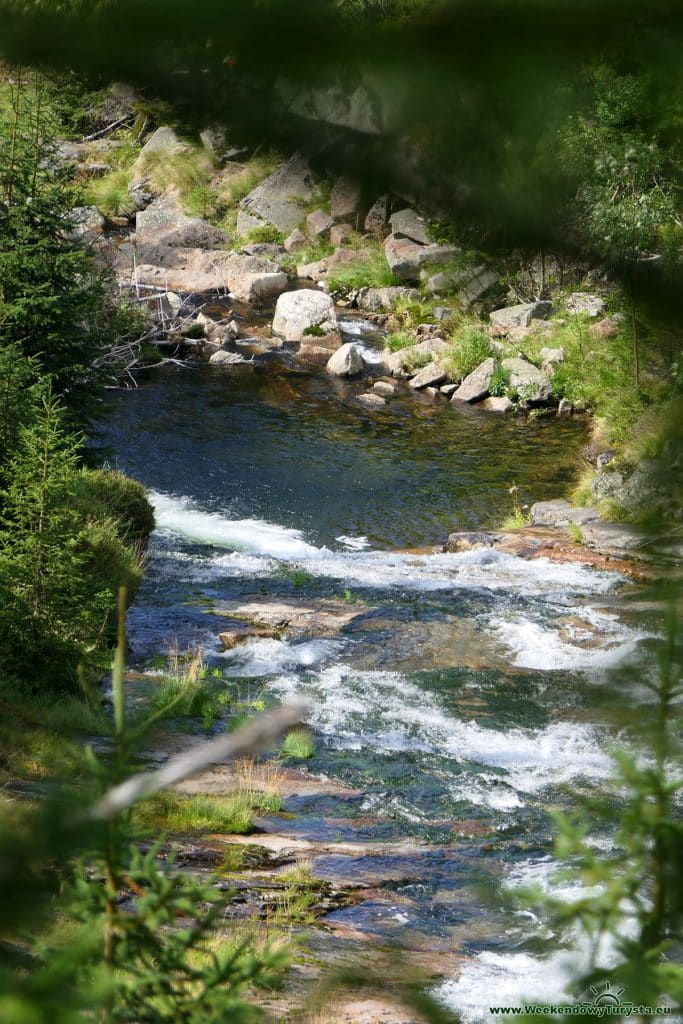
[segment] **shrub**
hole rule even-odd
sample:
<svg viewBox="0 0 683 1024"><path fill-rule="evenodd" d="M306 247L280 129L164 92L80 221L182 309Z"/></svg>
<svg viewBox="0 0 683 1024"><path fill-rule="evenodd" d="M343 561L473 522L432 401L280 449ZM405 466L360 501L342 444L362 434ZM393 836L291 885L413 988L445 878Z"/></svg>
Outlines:
<svg viewBox="0 0 683 1024"><path fill-rule="evenodd" d="M111 517L118 525L120 536L132 543L145 545L155 525L153 509L147 498L145 488L138 482L117 471L84 469L75 478L71 501L84 517L101 518Z"/></svg>

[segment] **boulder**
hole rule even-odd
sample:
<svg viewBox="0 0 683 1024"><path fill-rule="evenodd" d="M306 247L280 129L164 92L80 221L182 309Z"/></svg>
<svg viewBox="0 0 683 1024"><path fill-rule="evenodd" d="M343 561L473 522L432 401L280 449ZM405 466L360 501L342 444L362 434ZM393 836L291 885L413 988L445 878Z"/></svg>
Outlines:
<svg viewBox="0 0 683 1024"><path fill-rule="evenodd" d="M474 304L480 301L500 280L500 275L491 269L482 266L475 269L467 281L458 290L458 299L464 309L468 309Z"/></svg>
<svg viewBox="0 0 683 1024"><path fill-rule="evenodd" d="M626 477L622 471L618 470L608 470L597 473L593 479L590 487L592 496L596 501L600 501L606 498L612 498L619 494L624 485Z"/></svg>
<svg viewBox="0 0 683 1024"><path fill-rule="evenodd" d="M308 243L308 237L299 228L295 228L285 240L284 243L284 247L287 252L292 252Z"/></svg>
<svg viewBox="0 0 683 1024"><path fill-rule="evenodd" d="M152 133L142 148L132 168L132 175L133 179L143 176L147 162L147 158L150 154L165 152L169 155L181 152L190 148L181 141L173 129L167 126L162 126Z"/></svg>
<svg viewBox="0 0 683 1024"><path fill-rule="evenodd" d="M551 375L559 364L564 363L565 355L564 347L553 348L545 347L540 350L540 356L543 371Z"/></svg>
<svg viewBox="0 0 683 1024"><path fill-rule="evenodd" d="M370 208L365 218L364 225L365 232L366 231L383 237L389 233L389 220L391 205L390 195L386 194L377 199Z"/></svg>
<svg viewBox="0 0 683 1024"><path fill-rule="evenodd" d="M199 136L201 142L205 149L215 158L221 160L228 149L228 143L225 129L220 126L210 126L200 131Z"/></svg>
<svg viewBox="0 0 683 1024"><path fill-rule="evenodd" d="M329 236L331 244L336 247L341 245L354 234L354 229L349 223L341 223L331 227Z"/></svg>
<svg viewBox="0 0 683 1024"><path fill-rule="evenodd" d="M327 372L335 376L346 377L354 377L362 375L364 364L360 353L355 345L351 343L346 343L341 346L330 358L326 365Z"/></svg>
<svg viewBox="0 0 683 1024"><path fill-rule="evenodd" d="M405 238L398 238L390 234L383 245L388 264L392 272L405 281L410 282L418 282L420 275L420 268L427 264L444 261L453 256L456 251L453 247L434 244L422 245Z"/></svg>
<svg viewBox="0 0 683 1024"><path fill-rule="evenodd" d="M597 521L599 517L598 509L586 507L575 507L565 500L560 499L556 500L534 503L530 510L530 519L531 525L552 527L565 526L572 524L582 525L589 522Z"/></svg>
<svg viewBox="0 0 683 1024"><path fill-rule="evenodd" d="M450 398L458 388L458 384L453 382L442 385L439 390L441 394L448 398Z"/></svg>
<svg viewBox="0 0 683 1024"><path fill-rule="evenodd" d="M545 319L552 313L552 303L548 301L539 301L532 303L528 303L497 309L490 314L490 320L492 327L497 329L499 333L506 334L516 327L528 327L533 319Z"/></svg>
<svg viewBox="0 0 683 1024"><path fill-rule="evenodd" d="M405 208L391 215L389 222L391 231L395 238L406 238L422 245L427 245L431 243L432 239L429 233L423 217L412 208Z"/></svg>
<svg viewBox="0 0 683 1024"><path fill-rule="evenodd" d="M589 326L589 331L590 337L594 340L601 340L616 337L619 333L621 325L621 318L617 316L608 317Z"/></svg>
<svg viewBox="0 0 683 1024"><path fill-rule="evenodd" d="M335 181L331 191L330 202L330 210L332 218L336 222L356 218L360 211L361 201L361 189L358 183L346 178L342 177Z"/></svg>
<svg viewBox="0 0 683 1024"><path fill-rule="evenodd" d="M592 318L602 316L606 310L606 305L604 301L601 297L585 292L577 292L571 294L566 304L567 309L571 312L581 314L585 314Z"/></svg>
<svg viewBox="0 0 683 1024"><path fill-rule="evenodd" d="M284 247L274 243L259 242L261 243L254 243L243 246L240 251L244 254L251 256L263 256L272 258L278 260L284 255Z"/></svg>
<svg viewBox="0 0 683 1024"><path fill-rule="evenodd" d="M200 218L187 216L182 209L176 191L169 191L155 199L144 209L138 212L136 218L136 242L146 244L162 243L166 245L190 248L217 248L229 241L227 234Z"/></svg>
<svg viewBox="0 0 683 1024"><path fill-rule="evenodd" d="M431 362L435 362L449 351L450 345L441 339L435 338L429 338L395 352L382 352L382 365L386 372L396 377L403 377L408 376L407 370L426 359Z"/></svg>
<svg viewBox="0 0 683 1024"><path fill-rule="evenodd" d="M302 289L281 294L277 301L272 327L273 333L281 336L285 341L300 342L307 335L313 339L321 331L327 333L334 332L337 327L337 319L332 299L325 292L308 289Z"/></svg>
<svg viewBox="0 0 683 1024"><path fill-rule="evenodd" d="M329 232L334 225L334 221L330 215L323 209L317 209L309 214L306 218L305 226L306 234L311 237L322 237Z"/></svg>
<svg viewBox="0 0 683 1024"><path fill-rule="evenodd" d="M399 300L405 300L411 302L416 302L420 300L420 293L417 289L400 286L390 286L381 288L374 288L364 287L359 290L357 296L357 307L368 312L379 312L393 309Z"/></svg>
<svg viewBox="0 0 683 1024"><path fill-rule="evenodd" d="M409 386L411 389L418 390L425 388L438 386L446 380L447 375L437 362L431 362L420 370L410 381Z"/></svg>
<svg viewBox="0 0 683 1024"><path fill-rule="evenodd" d="M633 550L643 546L651 540L651 536L626 523L594 521L588 523L582 527L584 542L600 551L618 551Z"/></svg>
<svg viewBox="0 0 683 1024"><path fill-rule="evenodd" d="M495 369L495 360L490 356L463 379L461 384L451 398L451 402L465 402L470 403L478 401L487 397Z"/></svg>
<svg viewBox="0 0 683 1024"><path fill-rule="evenodd" d="M574 409L573 404L566 398L562 398L558 404L557 415L558 418L567 418L573 415Z"/></svg>
<svg viewBox="0 0 683 1024"><path fill-rule="evenodd" d="M499 282L499 275L493 271L483 266L473 268L451 269L439 271L426 278L426 288L432 295L442 295L456 292L460 304L467 309L484 297L487 292Z"/></svg>
<svg viewBox="0 0 683 1024"><path fill-rule="evenodd" d="M462 532L456 532L449 535L445 547L445 551L453 553L458 553L477 549L493 547L503 539L502 534L498 534L484 531L464 531Z"/></svg>
<svg viewBox="0 0 683 1024"><path fill-rule="evenodd" d="M143 211L152 202L156 193L152 187L148 178L145 176L134 178L128 186L128 193L130 197L132 206L135 211Z"/></svg>
<svg viewBox="0 0 683 1024"><path fill-rule="evenodd" d="M392 383L384 381L376 381L372 388L372 392L384 398L392 397L396 392L396 387Z"/></svg>
<svg viewBox="0 0 683 1024"><path fill-rule="evenodd" d="M209 363L213 365L231 365L244 364L250 362L238 353L231 352L221 349L220 349L212 354L209 359Z"/></svg>
<svg viewBox="0 0 683 1024"><path fill-rule="evenodd" d="M510 411L514 408L514 403L506 396L490 396L477 405L477 408L496 413L506 413Z"/></svg>
<svg viewBox="0 0 683 1024"><path fill-rule="evenodd" d="M311 280L318 282L322 281L327 275L332 264L331 258L327 257L311 263L297 265L296 274L297 278Z"/></svg>
<svg viewBox="0 0 683 1024"><path fill-rule="evenodd" d="M92 241L103 233L106 221L104 216L95 205L74 207L70 212L69 217L72 226L69 233L73 239L88 242Z"/></svg>
<svg viewBox="0 0 683 1024"><path fill-rule="evenodd" d="M144 245L135 247L129 243L123 243L116 251L114 263L119 286L128 287L134 284L152 286L181 293L195 293L228 292L244 302L268 302L285 290L288 284L287 276L279 271L277 264L259 257L254 257L221 250L209 250L160 245Z"/></svg>
<svg viewBox="0 0 683 1024"><path fill-rule="evenodd" d="M552 391L551 381L549 375L522 358L507 358L502 360L501 366L510 372L510 387L519 397L529 402L541 402L546 401L551 397Z"/></svg>
<svg viewBox="0 0 683 1024"><path fill-rule="evenodd" d="M315 179L307 162L301 154L295 154L241 200L237 224L238 233L245 234L254 228L266 224L272 225L282 232L289 233L300 224L304 215L303 206L313 198L315 191Z"/></svg>
<svg viewBox="0 0 683 1024"><path fill-rule="evenodd" d="M378 394L371 392L366 392L357 396L357 401L370 408L374 408L378 409L386 406L386 400Z"/></svg>

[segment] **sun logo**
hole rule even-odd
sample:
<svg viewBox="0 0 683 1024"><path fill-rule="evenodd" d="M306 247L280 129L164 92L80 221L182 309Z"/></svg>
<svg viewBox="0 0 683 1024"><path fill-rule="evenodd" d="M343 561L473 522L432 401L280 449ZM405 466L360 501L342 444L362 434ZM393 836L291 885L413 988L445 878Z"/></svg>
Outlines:
<svg viewBox="0 0 683 1024"><path fill-rule="evenodd" d="M620 997L624 991L624 987L613 991L610 982L606 981L602 987L590 986L590 992L595 996L594 1005L610 1005L617 1006L621 1004Z"/></svg>

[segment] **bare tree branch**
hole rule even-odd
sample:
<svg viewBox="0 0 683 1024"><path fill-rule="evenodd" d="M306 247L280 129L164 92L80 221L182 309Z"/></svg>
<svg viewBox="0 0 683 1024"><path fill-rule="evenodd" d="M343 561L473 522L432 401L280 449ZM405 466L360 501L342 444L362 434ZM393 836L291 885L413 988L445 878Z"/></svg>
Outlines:
<svg viewBox="0 0 683 1024"><path fill-rule="evenodd" d="M174 757L160 769L135 775L111 789L87 811L86 817L95 820L109 820L138 800L173 785L214 765L243 755L252 755L269 746L291 728L301 722L307 709L305 704L291 704L259 717L235 732L220 737Z"/></svg>

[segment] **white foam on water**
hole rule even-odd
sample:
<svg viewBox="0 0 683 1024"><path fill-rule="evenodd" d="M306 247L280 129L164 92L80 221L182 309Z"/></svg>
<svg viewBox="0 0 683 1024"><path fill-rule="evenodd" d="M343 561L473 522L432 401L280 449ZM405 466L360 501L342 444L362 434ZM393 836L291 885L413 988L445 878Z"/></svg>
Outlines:
<svg viewBox="0 0 683 1024"><path fill-rule="evenodd" d="M623 959L618 946L623 937L635 938L638 931L637 918L625 906L614 935L606 934L602 936L595 951L585 933L575 926L567 937L568 946L545 957L540 957L525 953L499 953L484 951L467 961L456 978L445 981L432 992L436 999L459 1015L466 1024L477 1024L499 1019L499 1015L491 1014L490 1007L521 1006L529 1002L544 1005L578 1001L567 990L575 979L588 973L595 953L595 966L607 970L614 967ZM574 895L553 886L549 890L560 899L572 900L584 894L580 890Z"/></svg>
<svg viewBox="0 0 683 1024"><path fill-rule="evenodd" d="M511 890L522 888L538 887L546 894L560 901L570 903L576 900L599 895L602 890L600 886L585 887L578 880L562 878L562 874L567 867L550 856L522 861L513 868L503 883L504 888Z"/></svg>
<svg viewBox="0 0 683 1024"><path fill-rule="evenodd" d="M319 639L293 643L281 640L266 638L252 638L232 650L217 655L223 662L223 676L265 676L284 671L300 669L309 669L338 654L344 645L338 641Z"/></svg>
<svg viewBox="0 0 683 1024"><path fill-rule="evenodd" d="M369 548L369 541L367 537L363 536L356 537L344 535L341 535L335 538L337 542L342 544L352 550L363 550Z"/></svg>
<svg viewBox="0 0 683 1024"><path fill-rule="evenodd" d="M518 791L504 782L498 777L488 773L480 773L475 779L457 780L448 787L453 800L466 802L474 806L486 806L501 812L511 812L526 806Z"/></svg>
<svg viewBox="0 0 683 1024"><path fill-rule="evenodd" d="M538 1002L545 1005L567 1001L566 988L583 964L583 957L574 951L562 951L549 958L536 957L526 953L502 954L484 951L466 963L457 978L445 981L434 990L433 994L437 1000L456 1013L468 1024L497 1019L489 1011L490 1006L523 1006L525 1002Z"/></svg>
<svg viewBox="0 0 683 1024"><path fill-rule="evenodd" d="M304 699L311 707L309 722L334 747L345 749L374 749L381 752L419 751L505 770L503 781L524 793L533 793L551 784L559 784L578 777L603 778L610 773L611 761L598 745L596 730L582 723L557 722L538 730L509 729L501 730L483 728L475 723L454 718L443 711L432 696L397 672L364 672L339 664L302 677L290 673L273 680L272 687L283 699Z"/></svg>
<svg viewBox="0 0 683 1024"><path fill-rule="evenodd" d="M438 553L419 555L397 552L359 550L368 538L341 535L337 541L355 550L336 552L307 543L301 531L257 519L231 519L219 513L198 510L189 499L151 491L158 531L212 547L232 548L242 559L246 556L268 558L266 567L257 562L241 562L223 554L210 555L215 573L276 571L277 562L301 562L310 574L376 589L402 589L424 591L462 589L529 594L566 603L567 596L606 594L623 579L618 574L595 570L581 565L553 563L543 559L529 561L489 549L481 549L460 553Z"/></svg>
<svg viewBox="0 0 683 1024"><path fill-rule="evenodd" d="M602 669L618 665L634 652L639 642L648 637L647 633L627 627L613 615L584 607L563 609L563 614L574 616L578 621L568 626L561 621L541 624L517 613L511 613L505 616L494 615L487 618L490 633L512 652L514 666L539 670L561 670ZM585 642L586 646L570 642L574 639Z"/></svg>
<svg viewBox="0 0 683 1024"><path fill-rule="evenodd" d="M265 555L286 561L299 560L319 556L322 551L304 541L301 531L284 527L257 519L231 520L217 513L204 512L195 508L189 498L175 497L152 491L148 494L154 509L157 528L202 544L232 548L252 554Z"/></svg>

